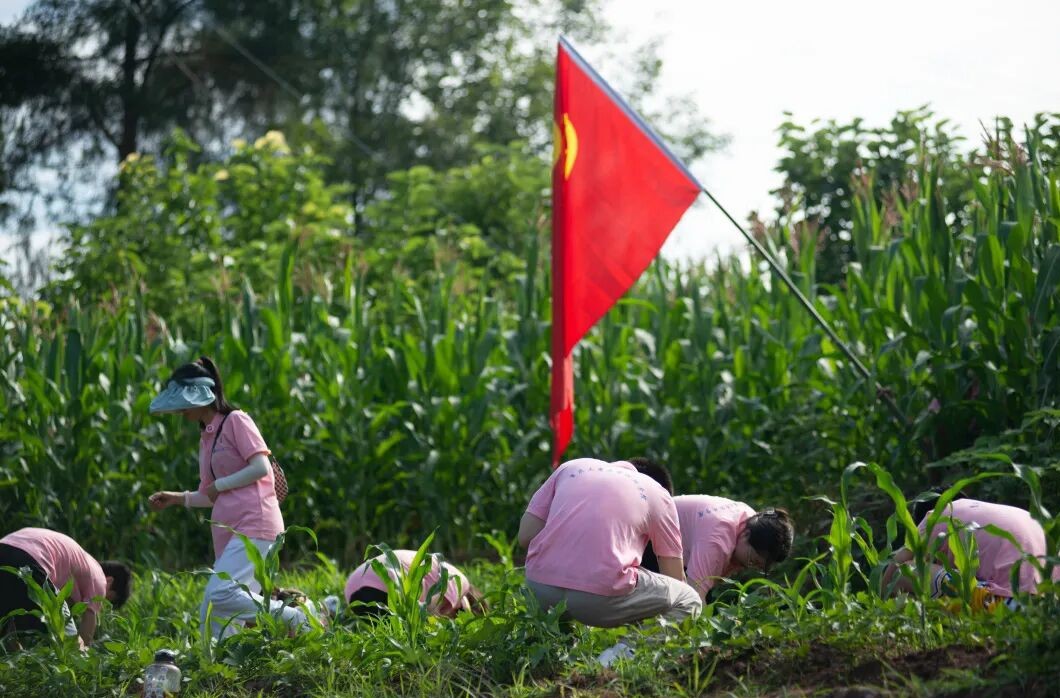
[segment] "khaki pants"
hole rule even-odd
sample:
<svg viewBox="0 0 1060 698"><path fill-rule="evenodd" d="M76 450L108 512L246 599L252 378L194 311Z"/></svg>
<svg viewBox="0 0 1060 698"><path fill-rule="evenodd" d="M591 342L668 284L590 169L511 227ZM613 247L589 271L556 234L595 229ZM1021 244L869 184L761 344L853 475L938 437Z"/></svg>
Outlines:
<svg viewBox="0 0 1060 698"><path fill-rule="evenodd" d="M660 615L676 623L691 615L698 615L702 608L702 602L694 589L685 583L664 575L639 568L636 587L630 593L619 596L606 596L543 584L527 579L527 584L543 608L548 609L563 601L567 602L565 616L593 627L615 627Z"/></svg>

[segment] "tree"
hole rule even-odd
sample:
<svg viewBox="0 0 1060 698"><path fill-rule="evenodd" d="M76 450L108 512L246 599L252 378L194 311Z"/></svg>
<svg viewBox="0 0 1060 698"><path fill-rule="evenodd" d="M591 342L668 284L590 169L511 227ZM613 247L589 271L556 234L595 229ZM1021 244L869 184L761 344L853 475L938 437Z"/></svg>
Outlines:
<svg viewBox="0 0 1060 698"><path fill-rule="evenodd" d="M965 224L973 217L969 194L977 183L984 183L991 172L1008 169L997 144L1006 143L1047 171L1060 161L1060 113L1038 113L1031 123L1018 126L1004 116L983 127L984 146L968 149L948 120L936 118L926 106L898 113L886 127L868 128L860 118L845 124L812 121L810 130L787 119L780 127L780 147L786 151L775 169L785 175L782 187L772 192L780 198L778 213L786 216L792 209L802 214L802 220L791 221L822 239L817 246L817 281L835 284L843 279L850 261L859 261L851 239L853 203L867 193L889 214L894 214L897 201L918 190L924 178L934 178L945 214L953 215L953 224ZM1033 152L1026 151L1020 143L1035 144Z"/></svg>
<svg viewBox="0 0 1060 698"><path fill-rule="evenodd" d="M234 136L252 139L272 127L283 131L293 144L310 143L330 156L332 180L353 184L349 194L360 218L362 208L386 182L386 174L421 164L440 170L474 161L480 145L523 141L543 155L550 146L554 36L562 30L577 38L601 37L607 29L595 20L599 0L480 0L474 3L428 0L36 0L19 26L0 35L0 127L7 135L0 156L10 178L41 189L32 173L50 169L64 186L49 189L63 218L70 218L71 202L85 202L85 182L98 184L100 163L121 163L132 153L158 153L165 135L178 126L203 147L203 157L223 156ZM654 89L658 62L650 46L632 72L631 86L642 92ZM680 125L685 155L696 155L716 145L703 126ZM8 192L8 203L21 200L16 192Z"/></svg>
<svg viewBox="0 0 1060 698"><path fill-rule="evenodd" d="M63 277L42 289L45 298L60 306L75 297L82 305L116 308L133 304L138 297L144 308L177 323L211 312L241 293L245 283L262 292L275 290L279 261L289 246L303 247L307 284L319 267L340 265L350 242L343 235L352 217L350 207L341 200L342 188L324 181L322 157L308 152L293 152L280 132L273 130L253 143L235 142L233 155L220 162L196 163L201 148L179 130L165 147L163 158L130 154L120 167L114 212L70 229L70 246L58 265Z"/></svg>
<svg viewBox="0 0 1060 698"><path fill-rule="evenodd" d="M844 125L830 119L822 125L815 119L809 129L788 119L779 128L779 145L785 152L775 169L784 175L784 184L772 194L780 196L779 213L786 213L793 205L803 213L807 225L820 231L822 240L817 253L817 280L823 283L837 283L844 277L847 264L855 258L851 238L853 193L858 186L870 186L878 199L901 186L915 185L919 153L931 152L944 171L938 173L950 211L959 209L962 192L967 191L968 179L963 175L964 165L958 147L961 141L946 120L938 120L925 106L914 110L899 112L888 127L868 128L860 117Z"/></svg>
<svg viewBox="0 0 1060 698"><path fill-rule="evenodd" d="M75 297L82 306L138 307L164 318L174 327L194 327L204 312L211 315L242 296L246 287L271 297L286 264L293 264L294 296L331 299L331 294L355 275L374 287L394 283L428 286L442 278L455 280L459 290L484 284L507 287L513 276L527 270L547 228L547 201L540 195L549 182L549 164L521 145L482 147L474 163L440 172L422 165L389 174L386 193L366 205L360 235L352 235L353 210L344 197L348 187L326 181L327 160L307 147L292 149L281 132L271 131L251 144L237 139L232 154L219 161L198 162L201 148L178 130L159 156L131 154L119 168L115 210L70 229L70 244L58 266L63 277L42 288L42 297L60 307Z"/></svg>
<svg viewBox="0 0 1060 698"><path fill-rule="evenodd" d="M0 131L6 135L0 146L0 160L7 176L0 184L4 213L18 218L25 269L41 269L41 260L32 258L30 239L39 222L36 215L41 210L48 221L80 218L81 209L97 211L101 164L119 162L177 124L191 121L208 109L210 102L193 99L196 95L185 89L179 56L191 14L192 0L39 0L30 6L18 27L0 29ZM22 282L31 286L42 281L32 272Z"/></svg>

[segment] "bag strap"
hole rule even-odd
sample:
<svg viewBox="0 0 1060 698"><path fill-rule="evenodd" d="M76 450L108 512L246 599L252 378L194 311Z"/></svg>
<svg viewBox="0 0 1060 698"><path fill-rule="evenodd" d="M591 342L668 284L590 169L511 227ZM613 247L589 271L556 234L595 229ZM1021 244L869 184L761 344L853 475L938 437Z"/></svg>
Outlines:
<svg viewBox="0 0 1060 698"><path fill-rule="evenodd" d="M220 436L227 418L232 414L231 413L225 413L219 426L214 438L211 450L209 464L211 475L216 482L216 476L212 464L213 456L217 446L217 442Z"/></svg>

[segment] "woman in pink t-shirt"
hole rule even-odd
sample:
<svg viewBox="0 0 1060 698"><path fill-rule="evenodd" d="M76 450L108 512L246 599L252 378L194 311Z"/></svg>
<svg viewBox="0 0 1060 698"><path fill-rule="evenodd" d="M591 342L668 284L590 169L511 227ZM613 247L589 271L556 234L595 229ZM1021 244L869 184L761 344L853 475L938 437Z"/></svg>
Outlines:
<svg viewBox="0 0 1060 698"><path fill-rule="evenodd" d="M208 614L213 620L213 634L218 636L235 621L252 620L261 606L260 585L254 577L254 569L242 541L233 531L247 536L263 557L271 549L284 524L275 492L271 465L267 457L270 452L253 420L246 413L236 409L226 401L219 370L207 356L177 368L167 382L166 387L150 404L151 414L179 412L186 420L198 422L200 428L198 489L193 491L160 491L149 496L150 506L157 511L173 506L212 508L210 518L217 523L212 529L215 560L212 575L207 584L200 614L204 624ZM304 613L274 600L270 608L294 630L306 624ZM221 579L219 573L227 573L231 579Z"/></svg>
<svg viewBox="0 0 1060 698"><path fill-rule="evenodd" d="M990 608L995 601L1002 600L1011 608L1019 607L1010 601L1016 592L1035 594L1043 576L1031 559L1036 558L1044 562L1047 551L1046 537L1043 528L1026 509L961 497L948 504L930 534L929 549L936 557L930 564L931 597L956 596L956 586L944 562L954 565L949 538L951 524L958 536L970 535L974 537L978 554L977 587L972 599L974 608ZM913 583L907 574L899 574L902 567L913 561L913 553L907 548L901 548L883 575L885 587L894 591L908 593L913 592ZM928 535L926 524L934 504L921 502L913 511L921 536ZM992 526L1008 533L1011 539L993 534L986 526ZM1053 582L1060 581L1060 567L1055 567L1052 574ZM1016 575L1016 588L1011 584L1014 571Z"/></svg>
<svg viewBox="0 0 1060 698"><path fill-rule="evenodd" d="M83 647L93 641L101 611L101 600L105 598L119 609L131 595L132 573L125 564L115 561L98 561L69 536L52 530L28 527L0 537L0 568L28 569L33 580L40 586L50 586L53 591L61 589L69 582L73 582L68 604L85 602L87 606L76 627L71 619L67 628L68 635L76 632ZM25 631L44 631L46 627L40 615L40 610L25 580L15 574L0 569L0 620L14 611L28 611L22 615L13 615L5 625L0 625L0 641L8 630ZM64 612L68 612L67 602L63 603Z"/></svg>
<svg viewBox="0 0 1060 698"><path fill-rule="evenodd" d="M481 616L488 608L481 593L458 568L443 560L436 554L429 555L431 567L423 578L420 599L431 615L453 617L460 611L468 611ZM396 567L386 554L377 556L364 562L349 575L344 590L344 597L354 614L370 616L379 615L388 601L388 586L373 569L373 562L379 562L395 582L402 576L408 574L417 552L410 550L392 550ZM446 587L432 595L430 591L441 579L443 569L447 577Z"/></svg>
<svg viewBox="0 0 1060 698"><path fill-rule="evenodd" d="M547 609L562 603L566 606L565 616L594 627L616 627L658 615L676 622L699 613L703 605L693 589L684 582L681 537L676 508L668 491L650 476L638 471L632 461L609 462L592 458L580 458L560 464L532 496L519 525L518 541L527 551L525 581L541 606ZM660 558L661 574L641 569L641 555L650 540Z"/></svg>
<svg viewBox="0 0 1060 698"><path fill-rule="evenodd" d="M773 565L787 559L794 540L794 522L786 510L776 507L768 507L759 512L743 502L709 495L683 495L672 498L677 510L682 542L683 564L688 582L703 600L720 579L730 577L745 569L768 571ZM646 458L629 459L639 472L650 477L672 494L673 486L669 473L664 467ZM641 566L654 572L660 571L656 555L650 543L645 550Z"/></svg>
<svg viewBox="0 0 1060 698"><path fill-rule="evenodd" d="M795 534L793 522L787 511L781 508L769 507L759 512L742 502L709 495L683 495L674 498L680 522L686 572L689 582L704 599L718 581L748 569L766 572L774 565L788 558Z"/></svg>

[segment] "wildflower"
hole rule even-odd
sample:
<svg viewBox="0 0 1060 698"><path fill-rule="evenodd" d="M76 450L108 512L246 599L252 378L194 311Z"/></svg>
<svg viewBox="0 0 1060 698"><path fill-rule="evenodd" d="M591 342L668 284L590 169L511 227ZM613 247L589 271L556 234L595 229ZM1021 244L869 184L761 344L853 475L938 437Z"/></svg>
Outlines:
<svg viewBox="0 0 1060 698"><path fill-rule="evenodd" d="M269 149L281 153L288 153L289 149L283 133L277 130L270 130L263 136L257 139L254 144L254 149Z"/></svg>
<svg viewBox="0 0 1060 698"><path fill-rule="evenodd" d="M120 164L119 169L123 171L141 158L141 155L137 152L130 152Z"/></svg>

